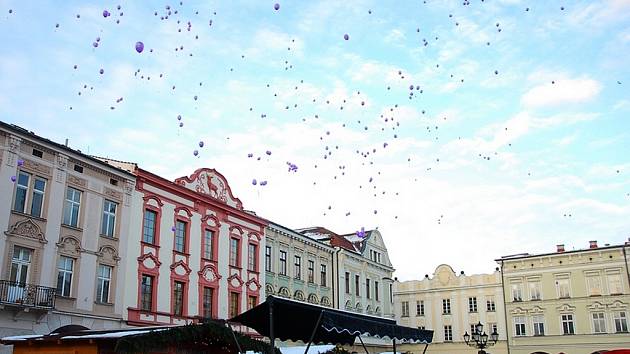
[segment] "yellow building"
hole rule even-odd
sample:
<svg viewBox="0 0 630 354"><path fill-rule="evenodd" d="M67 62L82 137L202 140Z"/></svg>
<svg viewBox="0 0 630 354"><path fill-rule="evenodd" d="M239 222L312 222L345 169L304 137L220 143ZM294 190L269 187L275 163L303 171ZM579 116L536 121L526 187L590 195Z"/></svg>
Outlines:
<svg viewBox="0 0 630 354"><path fill-rule="evenodd" d="M503 290L506 308L510 354L550 353L585 354L598 353L603 350L630 348L630 336L628 332L628 322L630 301L628 252L630 252L630 241L623 245L598 247L596 241L591 241L589 249L570 251L565 251L564 245L558 245L557 252L537 255L523 254L503 257L497 260L501 267L503 278Z"/></svg>
<svg viewBox="0 0 630 354"><path fill-rule="evenodd" d="M396 320L399 325L434 330L433 342L428 348L427 353L477 353L477 350L466 345L463 338L464 333L471 333L471 327L480 322L484 325L484 331L489 334L496 330L499 334L499 340L496 345L487 350L494 354L507 353L505 320L501 280L501 275L498 270L491 274L466 275L462 272L456 274L450 266L444 264L437 267L432 278L427 274L423 280L417 280L394 283L394 304ZM424 346L404 344L400 346L400 352L410 351L414 353L423 353Z"/></svg>

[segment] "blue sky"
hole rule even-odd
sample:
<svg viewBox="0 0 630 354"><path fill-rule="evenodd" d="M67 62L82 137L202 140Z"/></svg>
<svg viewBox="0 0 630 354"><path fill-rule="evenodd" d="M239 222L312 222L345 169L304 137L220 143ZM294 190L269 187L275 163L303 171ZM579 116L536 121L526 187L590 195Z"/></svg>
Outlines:
<svg viewBox="0 0 630 354"><path fill-rule="evenodd" d="M553 251L559 242L569 249L586 247L590 239L618 245L630 237L630 68L630 0L566 1L471 0L469 6L460 1L279 1L280 10L274 10L275 1L124 2L50 1L29 2L0 0L0 118L62 143L68 137L71 146L86 153L139 163L144 168L171 179L188 174L200 167L212 167L223 173L246 208L284 225L295 228L320 225L341 233L378 227L383 234L400 279L420 278L444 262L469 273L493 271L495 258L512 253ZM287 161L298 165L298 172L288 172ZM144 52L136 53L135 42L144 42ZM266 186L253 185L251 180L268 181Z"/></svg>

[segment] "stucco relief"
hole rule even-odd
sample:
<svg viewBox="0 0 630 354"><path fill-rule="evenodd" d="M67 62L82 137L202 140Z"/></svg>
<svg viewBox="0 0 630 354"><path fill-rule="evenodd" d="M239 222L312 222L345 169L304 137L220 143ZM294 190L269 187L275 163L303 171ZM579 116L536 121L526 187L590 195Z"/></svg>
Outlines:
<svg viewBox="0 0 630 354"><path fill-rule="evenodd" d="M78 186L85 187L87 186L87 180L70 175L67 179L70 184L73 184Z"/></svg>
<svg viewBox="0 0 630 354"><path fill-rule="evenodd" d="M222 276L218 274L218 273L214 267L210 265L206 265L203 269L198 272L199 276L200 276L208 282L215 282L221 279L223 277Z"/></svg>
<svg viewBox="0 0 630 354"><path fill-rule="evenodd" d="M440 285L445 286L449 284L451 280L455 278L455 274L451 267L447 265L440 265L436 270L435 275L440 284Z"/></svg>
<svg viewBox="0 0 630 354"><path fill-rule="evenodd" d="M119 200L123 199L122 198L122 193L106 187L104 187L104 189L103 193L107 196L114 199Z"/></svg>
<svg viewBox="0 0 630 354"><path fill-rule="evenodd" d="M175 180L175 183L181 185L198 193L206 194L212 198L216 199L233 207L242 210L242 205L241 201L233 196L230 188L227 183L227 180L219 173L213 169L204 168L196 170L190 177L182 177Z"/></svg>
<svg viewBox="0 0 630 354"><path fill-rule="evenodd" d="M108 261L111 263L117 262L121 259L118 255L118 252L114 247L105 245L107 246L101 246L99 250L96 254L103 259L103 260Z"/></svg>
<svg viewBox="0 0 630 354"><path fill-rule="evenodd" d="M261 285L256 278L253 278L246 282L246 284L247 288L251 291L257 291L262 287Z"/></svg>
<svg viewBox="0 0 630 354"><path fill-rule="evenodd" d="M176 275L180 276L184 276L192 272L191 271L190 267L183 261L181 260L174 263L170 266L171 271L175 273Z"/></svg>
<svg viewBox="0 0 630 354"><path fill-rule="evenodd" d="M230 285L235 288L241 288L244 283L243 281L237 273L233 274L227 279L229 285Z"/></svg>
<svg viewBox="0 0 630 354"><path fill-rule="evenodd" d="M48 175L52 174L51 173L51 168L41 163L36 162L24 159L24 166L28 169L39 172Z"/></svg>
<svg viewBox="0 0 630 354"><path fill-rule="evenodd" d="M78 257L83 250L81 246L80 240L79 240L73 236L63 236L60 240L56 245L62 253L70 254Z"/></svg>
<svg viewBox="0 0 630 354"><path fill-rule="evenodd" d="M150 253L146 253L141 256L137 258L138 262L147 269L152 270L160 267L161 263L157 258L156 256Z"/></svg>
<svg viewBox="0 0 630 354"><path fill-rule="evenodd" d="M45 236L41 230L39 226L29 219L26 219L19 221L15 224L7 231L4 233L7 235L19 236L34 239L42 243L47 243Z"/></svg>

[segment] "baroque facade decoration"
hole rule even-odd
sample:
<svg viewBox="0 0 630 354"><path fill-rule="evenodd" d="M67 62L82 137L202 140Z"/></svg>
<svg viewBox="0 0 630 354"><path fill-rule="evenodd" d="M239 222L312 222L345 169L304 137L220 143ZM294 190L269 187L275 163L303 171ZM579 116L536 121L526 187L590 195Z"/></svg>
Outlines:
<svg viewBox="0 0 630 354"><path fill-rule="evenodd" d="M46 139L20 127L0 122L0 147L3 155L0 164L0 179L9 183L0 183L0 289L0 337L19 334L46 334L65 324L80 324L93 329L118 328L124 325L123 294L124 263L127 257L126 248L119 243L128 237L129 218L124 199L130 195L122 186L135 183L135 176L80 152ZM9 351L0 345L0 352Z"/></svg>

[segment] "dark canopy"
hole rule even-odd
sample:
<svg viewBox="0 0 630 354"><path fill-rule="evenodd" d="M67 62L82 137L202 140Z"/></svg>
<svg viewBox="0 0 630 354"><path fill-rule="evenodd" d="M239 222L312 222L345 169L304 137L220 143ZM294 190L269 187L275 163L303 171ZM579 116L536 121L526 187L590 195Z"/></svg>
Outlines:
<svg viewBox="0 0 630 354"><path fill-rule="evenodd" d="M357 335L364 335L416 342L428 343L432 341L433 331L398 326L394 320L348 312L310 304L277 297L269 296L265 302L229 320L254 329L259 333L267 337L271 337L270 326L270 314L273 310L273 337L283 340L301 341L308 343L318 322L313 341L317 343L346 344L353 344Z"/></svg>

